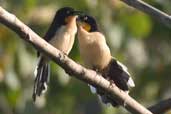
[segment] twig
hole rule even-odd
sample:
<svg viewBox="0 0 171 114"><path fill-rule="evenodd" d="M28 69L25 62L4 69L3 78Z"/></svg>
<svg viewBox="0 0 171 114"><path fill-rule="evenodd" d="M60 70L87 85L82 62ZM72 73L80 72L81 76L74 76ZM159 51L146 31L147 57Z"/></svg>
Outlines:
<svg viewBox="0 0 171 114"><path fill-rule="evenodd" d="M168 27L171 28L171 16L161 11L146 3L141 0L120 0L122 1L130 6L131 6L137 9L150 15L151 16L155 18L153 19L155 19L162 23Z"/></svg>
<svg viewBox="0 0 171 114"><path fill-rule="evenodd" d="M170 108L171 110L171 98L161 101L158 103L154 105L149 107L148 109L155 114L161 114L167 112Z"/></svg>
<svg viewBox="0 0 171 114"><path fill-rule="evenodd" d="M112 84L94 71L93 70L89 70L76 63L61 52L49 44L35 33L28 27L24 24L18 19L13 15L4 10L1 6L0 9L0 22L8 27L15 32L23 39L33 45L35 48L43 53L53 60L53 61L61 66L68 74L73 76L85 82L97 87L97 86L101 88L113 96L117 97L117 99L125 103L125 107L126 109L134 114L152 114L150 111L145 108L140 104L124 92L118 88L115 84Z"/></svg>

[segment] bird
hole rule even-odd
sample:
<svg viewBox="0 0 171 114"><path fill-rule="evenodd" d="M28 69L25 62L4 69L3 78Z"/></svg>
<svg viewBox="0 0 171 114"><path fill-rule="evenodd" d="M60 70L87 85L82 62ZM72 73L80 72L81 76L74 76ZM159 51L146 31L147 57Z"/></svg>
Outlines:
<svg viewBox="0 0 171 114"><path fill-rule="evenodd" d="M98 73L99 73L106 79L110 81L110 83L113 83L119 88L127 93L129 92L129 89L135 86L134 82L129 73L127 67L120 62L114 57L111 54L109 47L106 42L106 40L104 34L100 31L97 23L94 17L90 16L91 15L83 14L85 15L80 15L77 20L78 31L77 32L78 42L80 53L80 55L86 68L88 68L94 70ZM91 86L90 84L90 88L93 93L97 93L102 102L106 104L110 104L114 106L115 107L119 106L122 104L120 102L114 99L104 91L97 87Z"/></svg>
<svg viewBox="0 0 171 114"><path fill-rule="evenodd" d="M73 46L75 38L76 32L77 34L77 29L76 20L78 16L77 16L79 12L70 7L65 7L58 9L51 24L47 32L43 38L53 46L67 55L69 54ZM34 72L35 78L36 76L34 83L33 93L32 97L34 101L36 101L36 97L39 96L47 90L47 85L49 81L50 73L50 68L49 61L48 57L47 57L39 52L38 53L38 60L37 65Z"/></svg>

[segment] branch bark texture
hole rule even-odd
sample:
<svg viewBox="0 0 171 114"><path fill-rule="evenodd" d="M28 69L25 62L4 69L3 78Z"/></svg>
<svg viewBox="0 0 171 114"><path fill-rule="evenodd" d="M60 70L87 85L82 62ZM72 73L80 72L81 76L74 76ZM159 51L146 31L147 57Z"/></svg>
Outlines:
<svg viewBox="0 0 171 114"><path fill-rule="evenodd" d="M110 94L115 98L116 98L125 104L126 105L124 105L127 110L134 114L152 114L149 110L145 108L135 100L128 95L117 87L115 84L112 84L94 71L93 70L89 70L76 63L61 52L49 44L34 32L28 27L24 24L17 18L12 14L9 13L1 7L0 8L0 23L4 24L5 25L13 31L17 33L20 37L21 38L33 45L38 51L40 51L50 58L56 63L62 67L69 75L73 76L78 79L83 81L94 86L102 88L104 90Z"/></svg>
<svg viewBox="0 0 171 114"><path fill-rule="evenodd" d="M149 110L155 114L162 114L169 110L170 108L171 110L171 98L161 101L158 103L148 108Z"/></svg>

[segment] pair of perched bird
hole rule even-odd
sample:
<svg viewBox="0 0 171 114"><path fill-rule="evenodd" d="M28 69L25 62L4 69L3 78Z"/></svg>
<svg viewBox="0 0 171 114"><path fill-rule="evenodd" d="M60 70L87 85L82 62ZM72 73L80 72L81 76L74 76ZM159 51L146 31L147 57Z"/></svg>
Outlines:
<svg viewBox="0 0 171 114"><path fill-rule="evenodd" d="M130 87L135 87L134 83L127 70L127 68L113 57L112 56L109 48L107 44L106 43L105 36L100 32L97 24L95 19L91 16L83 13L84 12L77 11L72 8L68 7L63 7L65 8L62 8L57 11L52 23L49 28L49 29L44 37L44 39L56 48L68 55L72 48L74 43L76 33L78 33L78 36L77 34L79 44L80 54L84 62L86 67L94 70L101 74L102 76L111 82L116 84L119 88L126 92L128 92ZM36 100L36 96L40 96L47 88L47 84L49 79L50 73L49 59L47 57L40 53L38 62L35 72L36 70L35 75L36 75L34 87L33 96L34 101ZM114 99L113 99L103 91L96 87L91 86L90 89L91 87L92 92L97 93L102 101L102 102L106 103L110 103L114 106L116 106L120 104Z"/></svg>

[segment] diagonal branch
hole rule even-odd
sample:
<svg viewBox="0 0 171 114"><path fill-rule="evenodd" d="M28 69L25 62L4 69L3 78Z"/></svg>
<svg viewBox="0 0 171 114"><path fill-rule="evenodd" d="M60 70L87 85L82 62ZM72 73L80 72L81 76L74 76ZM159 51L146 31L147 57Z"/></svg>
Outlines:
<svg viewBox="0 0 171 114"><path fill-rule="evenodd" d="M167 112L170 108L171 110L171 98L168 98L168 99L161 101L158 103L154 105L149 107L148 109L155 114L161 114Z"/></svg>
<svg viewBox="0 0 171 114"><path fill-rule="evenodd" d="M120 0L123 2L129 5L130 6L131 6L145 13L150 15L151 16L155 19L156 19L160 22L167 26L167 27L171 28L171 16L163 12L158 9L157 9L150 5L146 3L141 0Z"/></svg>
<svg viewBox="0 0 171 114"><path fill-rule="evenodd" d="M35 48L36 49L40 51L46 55L50 58L56 63L62 67L68 74L73 76L76 78L94 86L102 88L104 90L110 94L115 98L125 104L126 105L124 105L126 109L134 114L152 114L150 111L145 108L135 100L128 95L117 87L115 84L112 84L94 71L93 70L89 70L76 63L68 57L58 50L49 44L34 32L13 15L4 10L1 6L0 8L0 23L4 24L5 25L12 30L17 33L20 37L21 38L33 45Z"/></svg>

